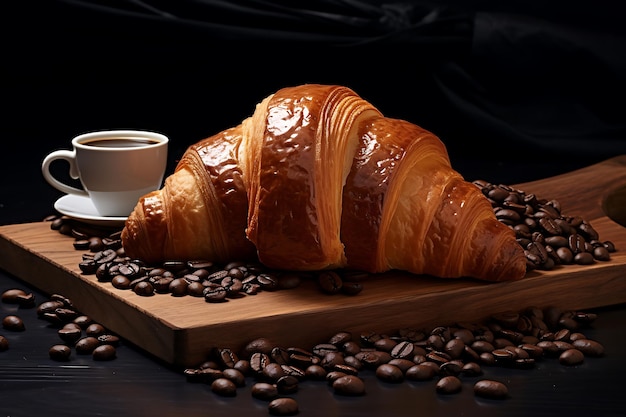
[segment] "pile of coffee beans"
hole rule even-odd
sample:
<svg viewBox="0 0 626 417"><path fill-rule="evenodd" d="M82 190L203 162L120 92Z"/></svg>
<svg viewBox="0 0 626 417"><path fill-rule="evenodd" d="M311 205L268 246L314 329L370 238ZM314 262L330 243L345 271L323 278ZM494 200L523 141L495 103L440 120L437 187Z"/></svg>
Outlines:
<svg viewBox="0 0 626 417"><path fill-rule="evenodd" d="M527 270L550 270L559 265L577 264L582 265L589 265L599 261L610 261L610 254L616 250L613 243L609 241L601 242L598 233L588 222L579 216L567 216L562 213L560 203L555 200L540 199L534 194L525 192L506 185L496 185L484 181L478 180L473 183L478 186L491 203L497 219L510 227L515 231L517 240L524 249L527 261Z"/></svg>
<svg viewBox="0 0 626 417"><path fill-rule="evenodd" d="M444 396L461 392L463 380L475 381L472 387L476 396L494 399L505 399L509 397L508 388L504 382L482 377L484 367L502 367L526 370L535 368L536 362L553 359L566 367L581 364L586 357L602 357L605 349L600 343L585 336L583 331L597 319L596 314L577 311L563 311L554 307L541 308L531 306L520 312L507 311L492 315L481 323L460 323L434 326L428 329L402 329L393 334L370 332L355 334L345 331L338 332L329 339L310 347L282 346L262 337L252 340L239 352L226 347L214 348L205 363L183 370L188 382L209 384L214 393L221 396L235 396L239 388L245 385L246 378L252 378L251 395L258 399L268 401L271 414L290 415L298 411L297 401L293 398L304 381L326 381L334 394L348 396L366 395L364 379L366 370L382 381L389 383L401 383L405 381L433 381L436 392Z"/></svg>
<svg viewBox="0 0 626 417"><path fill-rule="evenodd" d="M121 339L100 324L95 322L88 316L82 314L75 309L71 300L59 294L52 294L48 300L42 302L37 305L33 294L22 289L13 288L3 291L1 301L8 304L17 304L22 308L36 308L36 313L39 318L48 322L56 329L59 337L59 343L55 344L49 348L49 357L56 361L69 361L73 350L80 355L91 355L94 360L107 361L116 358L116 349ZM26 330L22 318L16 315L8 315L3 318L2 323L3 328L13 332ZM9 346L9 339L0 334L0 351L8 350Z"/></svg>

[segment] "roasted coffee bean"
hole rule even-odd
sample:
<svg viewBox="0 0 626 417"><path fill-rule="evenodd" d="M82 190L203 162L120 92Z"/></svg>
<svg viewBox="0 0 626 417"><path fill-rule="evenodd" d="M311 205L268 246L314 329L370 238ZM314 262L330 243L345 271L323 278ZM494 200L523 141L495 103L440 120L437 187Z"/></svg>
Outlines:
<svg viewBox="0 0 626 417"><path fill-rule="evenodd" d="M323 367L327 369L334 369L337 365L341 365L345 364L344 357L344 353L337 351L333 352L329 352L324 355L320 364Z"/></svg>
<svg viewBox="0 0 626 417"><path fill-rule="evenodd" d="M37 308L37 315L42 316L46 313L54 313L54 312L57 308L61 308L65 305L62 302L54 300L48 300L50 301L45 301L39 304Z"/></svg>
<svg viewBox="0 0 626 417"><path fill-rule="evenodd" d="M74 309L66 308L57 308L54 312L57 316L58 318L64 322L68 322L74 320L79 314Z"/></svg>
<svg viewBox="0 0 626 417"><path fill-rule="evenodd" d="M237 390L237 386L230 380L226 378L222 377L214 380L211 384L211 389L215 394L226 397L232 397L236 396Z"/></svg>
<svg viewBox="0 0 626 417"><path fill-rule="evenodd" d="M91 336L97 337L98 336L105 333L106 330L104 326L98 323L90 323L85 329L85 331L86 335Z"/></svg>
<svg viewBox="0 0 626 417"><path fill-rule="evenodd" d="M334 271L323 271L318 274L317 279L318 285L322 292L326 293L331 295L339 293L342 289L343 281L338 273Z"/></svg>
<svg viewBox="0 0 626 417"><path fill-rule="evenodd" d="M463 366L461 370L461 373L466 376L477 376L482 374L482 369L478 363L474 362L468 362L463 365Z"/></svg>
<svg viewBox="0 0 626 417"><path fill-rule="evenodd" d="M9 304L17 304L22 307L33 307L35 304L35 297L32 293L28 293L21 289L10 289L3 292L1 298L2 302Z"/></svg>
<svg viewBox="0 0 626 417"><path fill-rule="evenodd" d="M359 282L345 281L343 281L341 289L341 293L346 295L353 296L358 294L362 292L363 288L363 284Z"/></svg>
<svg viewBox="0 0 626 417"><path fill-rule="evenodd" d="M91 354L95 348L99 346L100 344L97 338L92 336L87 336L78 340L75 345L75 349L78 354Z"/></svg>
<svg viewBox="0 0 626 417"><path fill-rule="evenodd" d="M93 323L93 321L89 316L85 315L80 315L74 319L73 323L77 325L82 329L86 329L89 325Z"/></svg>
<svg viewBox="0 0 626 417"><path fill-rule="evenodd" d="M403 374L406 373L407 370L413 366L415 366L415 362L411 360L402 358L393 358L395 359L391 359L388 363L389 365L393 365L397 367L401 370Z"/></svg>
<svg viewBox="0 0 626 417"><path fill-rule="evenodd" d="M404 359L413 357L415 349L414 344L408 341L401 341L392 348L390 353L393 358L404 358Z"/></svg>
<svg viewBox="0 0 626 417"><path fill-rule="evenodd" d="M256 382L251 388L251 395L255 398L261 400L270 401L277 398L279 394L278 389L276 385L264 382Z"/></svg>
<svg viewBox="0 0 626 417"><path fill-rule="evenodd" d="M508 389L506 385L501 382L493 380L480 380L475 383L473 389L476 396L492 399L503 399L507 398L508 394Z"/></svg>
<svg viewBox="0 0 626 417"><path fill-rule="evenodd" d="M250 360L250 365L252 370L257 373L262 374L263 370L271 361L269 355L261 352L256 352L251 355Z"/></svg>
<svg viewBox="0 0 626 417"><path fill-rule="evenodd" d="M237 387L241 387L245 386L245 375L240 371L234 368L227 368L222 371L223 377L228 379L232 381Z"/></svg>
<svg viewBox="0 0 626 417"><path fill-rule="evenodd" d="M436 385L436 389L437 393L444 394L454 394L460 392L462 388L462 384L460 379L455 376L444 376L438 381Z"/></svg>
<svg viewBox="0 0 626 417"><path fill-rule="evenodd" d="M15 315L8 315L3 318L2 323L2 327L7 330L12 331L25 331L25 325L23 321L19 316Z"/></svg>
<svg viewBox="0 0 626 417"><path fill-rule="evenodd" d="M299 380L304 379L305 375L305 371L303 369L293 365L285 364L281 366L286 376L293 376Z"/></svg>
<svg viewBox="0 0 626 417"><path fill-rule="evenodd" d="M380 365L389 362L392 358L390 354L386 352L378 351L367 351L363 350L354 356L366 366L372 369L376 368Z"/></svg>
<svg viewBox="0 0 626 417"><path fill-rule="evenodd" d="M227 296L227 290L223 287L219 286L214 288L206 287L203 294L205 301L212 303L222 302L226 300Z"/></svg>
<svg viewBox="0 0 626 417"><path fill-rule="evenodd" d="M108 344L114 346L118 346L120 343L120 339L118 336L111 334L102 334L97 336L98 342L101 344Z"/></svg>
<svg viewBox="0 0 626 417"><path fill-rule="evenodd" d="M393 348L397 345L396 341L388 337L384 337L374 342L374 347L378 350L384 351L387 352L391 352Z"/></svg>
<svg viewBox="0 0 626 417"><path fill-rule="evenodd" d="M271 401L268 406L268 410L271 415L286 416L294 415L298 414L299 410L299 406L296 400L288 397L282 398L277 398Z"/></svg>
<svg viewBox="0 0 626 417"><path fill-rule="evenodd" d="M116 356L116 349L113 345L109 344L104 344L98 346L93 349L92 354L92 359L99 361L106 361L114 359Z"/></svg>
<svg viewBox="0 0 626 417"><path fill-rule="evenodd" d="M275 275L267 273L262 273L257 276L257 281L263 290L273 291L279 288L279 280Z"/></svg>
<svg viewBox="0 0 626 417"><path fill-rule="evenodd" d="M8 340L5 336L1 335L0 336L0 352L2 352L8 350L10 345Z"/></svg>
<svg viewBox="0 0 626 417"><path fill-rule="evenodd" d="M585 356L592 357L600 357L604 355L604 349L603 345L596 341L590 339L582 338L571 341L571 343L574 348L581 351Z"/></svg>
<svg viewBox="0 0 626 417"><path fill-rule="evenodd" d="M52 360L59 361L69 361L71 354L71 348L66 345L61 344L57 344L52 346L49 350L49 356Z"/></svg>
<svg viewBox="0 0 626 417"><path fill-rule="evenodd" d="M584 354L580 350L573 348L563 350L559 357L559 361L561 364L571 366L581 364L584 360Z"/></svg>
<svg viewBox="0 0 626 417"><path fill-rule="evenodd" d="M392 364L386 363L378 366L375 371L376 377L381 380L386 382L393 383L401 383L404 379L404 374L400 368Z"/></svg>
<svg viewBox="0 0 626 417"><path fill-rule="evenodd" d="M278 288L284 290L293 289L299 287L301 283L301 278L299 274L293 273L283 273L278 276Z"/></svg>
<svg viewBox="0 0 626 417"><path fill-rule="evenodd" d="M57 331L57 332L61 340L71 345L74 345L78 339L82 336L82 330L77 326L65 326Z"/></svg>
<svg viewBox="0 0 626 417"><path fill-rule="evenodd" d="M284 375L276 381L276 385L280 394L292 394L298 391L299 387L299 383L298 378L292 375Z"/></svg>
<svg viewBox="0 0 626 417"><path fill-rule="evenodd" d="M152 284L146 281L142 281L137 283L137 284L133 286L133 290L137 295L144 296L153 296L155 292L154 293L154 288Z"/></svg>
<svg viewBox="0 0 626 417"><path fill-rule="evenodd" d="M285 373L281 365L274 362L270 362L263 367L261 371L262 376L268 380L274 383L281 377L285 376Z"/></svg>
<svg viewBox="0 0 626 417"><path fill-rule="evenodd" d="M339 351L339 349L334 344L328 343L322 343L315 345L312 350L312 353L317 356L321 358L325 357L328 353L334 353Z"/></svg>
<svg viewBox="0 0 626 417"><path fill-rule="evenodd" d="M201 368L195 369L189 368L184 370L184 374L188 382L201 383L211 383L215 380L223 377L223 373L220 369L208 368Z"/></svg>
<svg viewBox="0 0 626 417"><path fill-rule="evenodd" d="M426 363L417 364L408 369L405 373L405 377L410 380L419 381L424 381L433 379L438 372L435 368L431 366Z"/></svg>
<svg viewBox="0 0 626 417"><path fill-rule="evenodd" d="M574 255L574 257L573 262L579 265L590 265L594 263L594 258L592 253L586 252L579 252Z"/></svg>
<svg viewBox="0 0 626 417"><path fill-rule="evenodd" d="M332 383L332 387L335 393L340 395L349 396L360 396L365 394L365 384L363 380L359 377L354 375L343 375L336 379Z"/></svg>
<svg viewBox="0 0 626 417"><path fill-rule="evenodd" d="M442 375L452 375L456 376L460 374L461 374L463 366L463 362L456 360L452 361L451 361L441 364L439 368L439 374Z"/></svg>
<svg viewBox="0 0 626 417"><path fill-rule="evenodd" d="M116 276L111 278L111 282L112 286L118 289L122 290L126 290L131 288L131 280L127 277L123 275L118 275Z"/></svg>
<svg viewBox="0 0 626 417"><path fill-rule="evenodd" d="M309 379L316 380L325 380L327 376L328 372L324 368L319 365L309 365L305 370L305 377Z"/></svg>
<svg viewBox="0 0 626 417"><path fill-rule="evenodd" d="M465 351L466 344L461 338L455 338L450 340L445 344L444 348L444 352L448 354L452 359L457 359L461 357Z"/></svg>
<svg viewBox="0 0 626 417"><path fill-rule="evenodd" d="M261 337L248 342L244 348L244 353L247 357L255 353L259 353L270 354L272 350L275 345L269 338Z"/></svg>

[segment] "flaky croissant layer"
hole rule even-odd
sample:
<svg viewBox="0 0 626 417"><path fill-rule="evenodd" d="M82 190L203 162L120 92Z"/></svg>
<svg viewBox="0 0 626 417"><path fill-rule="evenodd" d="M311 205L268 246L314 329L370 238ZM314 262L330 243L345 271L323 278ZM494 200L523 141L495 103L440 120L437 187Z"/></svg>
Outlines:
<svg viewBox="0 0 626 417"><path fill-rule="evenodd" d="M407 121L385 117L373 106L346 86L307 84L278 90L258 104L253 114L240 124L191 145L161 189L141 198L126 222L121 236L126 255L152 263L175 259L203 259L218 262L257 259L268 267L290 270L314 270L348 267L376 273L394 269L446 278L470 277L493 281L521 279L527 270L525 256L511 229L497 220L487 199L478 188L452 169L445 145L435 135Z"/></svg>

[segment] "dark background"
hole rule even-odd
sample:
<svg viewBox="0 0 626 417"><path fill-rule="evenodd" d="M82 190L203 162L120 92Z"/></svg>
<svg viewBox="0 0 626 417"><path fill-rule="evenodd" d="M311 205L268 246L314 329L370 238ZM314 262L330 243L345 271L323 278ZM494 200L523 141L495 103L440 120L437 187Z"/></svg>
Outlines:
<svg viewBox="0 0 626 417"><path fill-rule="evenodd" d="M579 168L626 152L626 121L623 101L626 91L626 34L620 2L607 1L499 2L482 1L404 2L318 0L310 1L152 1L22 0L2 3L3 58L0 181L0 223L35 221L52 212L52 204L61 194L45 183L39 169L43 157L54 149L69 148L72 136L96 129L133 128L159 131L171 137L170 170L189 144L236 124L253 112L256 103L279 88L304 83L346 84L389 116L408 120L436 133L447 145L454 167L469 180L481 179L508 184L529 181Z"/></svg>

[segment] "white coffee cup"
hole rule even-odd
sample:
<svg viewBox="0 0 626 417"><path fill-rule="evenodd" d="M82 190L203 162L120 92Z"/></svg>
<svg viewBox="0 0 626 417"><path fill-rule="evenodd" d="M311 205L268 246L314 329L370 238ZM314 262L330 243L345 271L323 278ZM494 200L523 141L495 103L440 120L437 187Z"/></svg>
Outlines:
<svg viewBox="0 0 626 417"><path fill-rule="evenodd" d="M167 164L168 137L155 132L136 130L108 130L82 134L72 139L73 150L58 150L51 153L44 158L42 165L43 176L51 185L64 193L87 197L91 199L93 205L101 216L129 216L141 196L161 187ZM58 160L66 160L69 164L69 174L71 178L80 180L83 189L70 186L56 179L50 172L51 163Z"/></svg>

